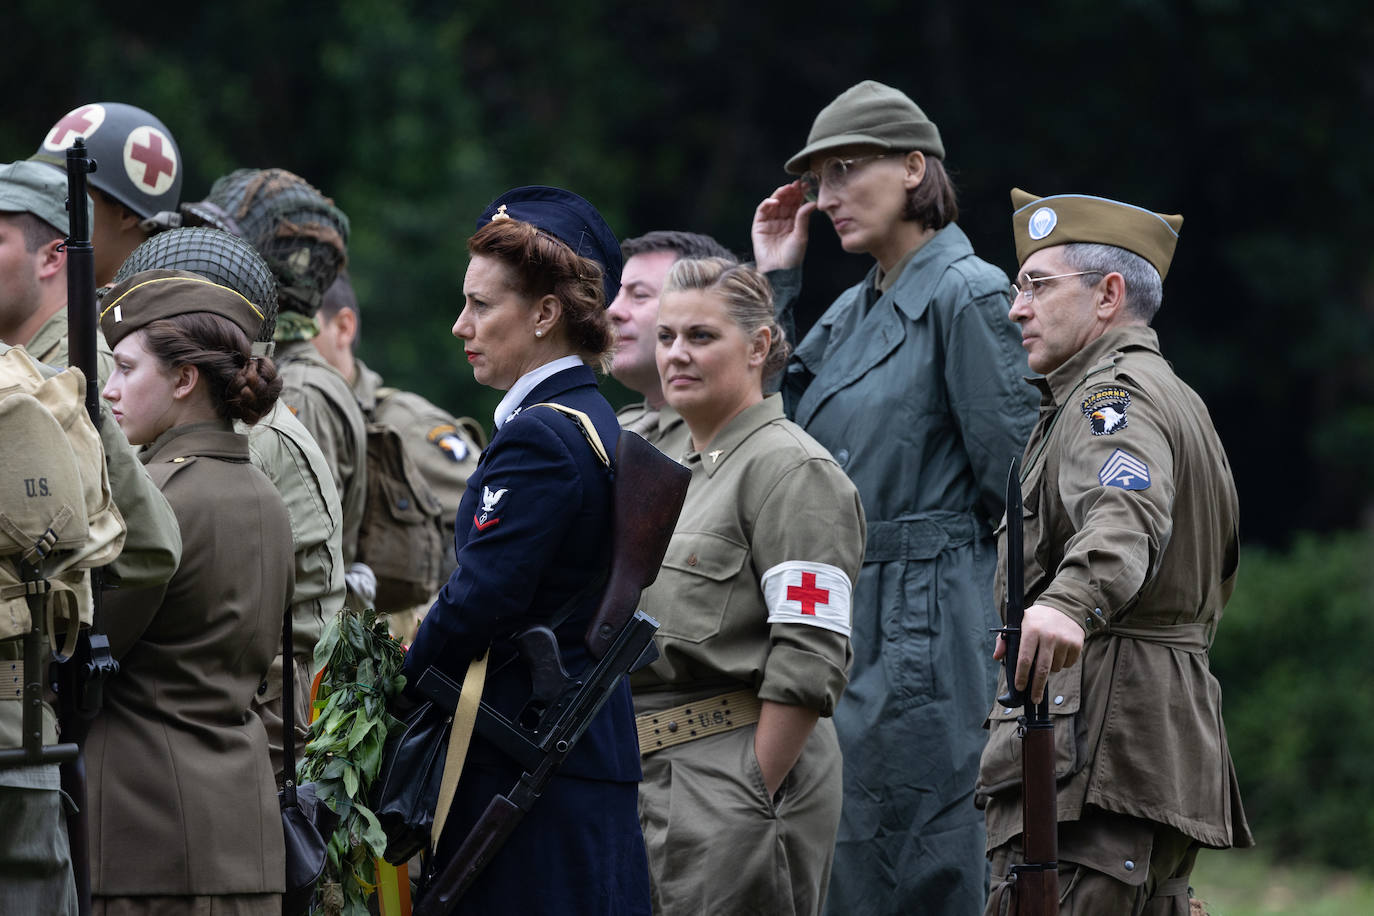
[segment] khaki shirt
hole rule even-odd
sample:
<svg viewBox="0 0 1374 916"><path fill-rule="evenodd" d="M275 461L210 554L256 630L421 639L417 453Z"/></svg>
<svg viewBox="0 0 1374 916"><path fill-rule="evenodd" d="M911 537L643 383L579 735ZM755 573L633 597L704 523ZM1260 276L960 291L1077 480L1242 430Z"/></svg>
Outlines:
<svg viewBox="0 0 1374 916"><path fill-rule="evenodd" d="M690 432L680 415L671 407L665 404L660 408L652 408L644 401L621 408L617 413L617 418L622 428L639 435L666 455L680 461L690 448Z"/></svg>
<svg viewBox="0 0 1374 916"><path fill-rule="evenodd" d="M342 549L345 568L356 559L359 527L362 521L366 497L366 434L365 419L347 381L328 364L309 341L291 341L278 344L276 359L283 382L281 399L313 436L331 471L342 504Z"/></svg>
<svg viewBox="0 0 1374 916"><path fill-rule="evenodd" d="M1089 805L1167 825L1210 847L1251 846L1222 722L1220 687L1208 669L1208 651L1235 581L1238 559L1237 497L1229 464L1204 404L1162 358L1153 329L1133 326L1109 331L1036 384L1042 394L1040 416L1026 449L1022 469L1025 601L1054 607L1085 628L1087 636L1079 664L1051 676L1048 692L1055 721L1059 820L1076 821ZM989 850L1021 833L1019 709L993 707L977 790L979 803L986 804ZM1001 537L997 595L1004 602L1005 536Z"/></svg>
<svg viewBox="0 0 1374 916"><path fill-rule="evenodd" d="M269 478L281 497L290 520L295 562L295 576L292 597L293 648L296 655L312 653L325 625L343 606L345 591L341 541L342 531L342 509L329 466L311 434L280 400L269 413L252 426L237 422L235 431L247 435L251 462Z"/></svg>
<svg viewBox="0 0 1374 916"><path fill-rule="evenodd" d="M642 596L641 608L661 623L656 639L661 658L631 678L637 707L643 710L673 705L684 692L718 693L748 687L764 700L810 708L829 716L844 688L852 655L849 638L852 586L862 562L866 526L857 491L828 453L801 429L783 417L781 397L774 395L740 413L718 434L705 453L689 452L685 462L693 474L684 506L657 580Z"/></svg>

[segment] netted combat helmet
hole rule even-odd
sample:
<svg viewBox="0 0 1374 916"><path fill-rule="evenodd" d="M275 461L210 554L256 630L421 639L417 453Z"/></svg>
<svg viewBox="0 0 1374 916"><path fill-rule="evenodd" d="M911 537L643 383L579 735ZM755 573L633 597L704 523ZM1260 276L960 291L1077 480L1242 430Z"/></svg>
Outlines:
<svg viewBox="0 0 1374 916"><path fill-rule="evenodd" d="M118 284L134 274L153 269L166 269L190 271L238 292L255 305L265 317L257 340L272 341L278 307L277 281L262 257L245 241L217 228L197 227L172 229L152 236L133 251L118 270L113 283Z"/></svg>
<svg viewBox="0 0 1374 916"><path fill-rule="evenodd" d="M103 102L82 105L69 112L49 130L36 153L30 158L66 169L66 151L78 137L84 137L89 155L97 161L99 167L89 175L90 185L117 200L142 220L161 227L175 225L183 178L182 159L174 139L165 124L145 110L124 103Z"/></svg>
<svg viewBox="0 0 1374 916"><path fill-rule="evenodd" d="M241 169L217 179L205 201L185 204L182 209L189 220L211 225L241 237L255 247L276 276L281 308L311 316L318 311L324 294L346 262L349 222L347 216L329 199L303 179L287 170L275 169Z"/></svg>

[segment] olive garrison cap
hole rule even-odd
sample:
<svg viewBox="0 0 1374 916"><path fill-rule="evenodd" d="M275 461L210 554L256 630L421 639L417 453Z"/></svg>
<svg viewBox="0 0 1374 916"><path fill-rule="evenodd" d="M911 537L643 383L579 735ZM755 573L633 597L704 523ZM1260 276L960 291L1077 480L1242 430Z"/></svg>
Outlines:
<svg viewBox="0 0 1374 916"><path fill-rule="evenodd" d="M509 190L488 205L476 222L476 228L481 229L492 221L510 218L528 223L565 244L577 255L597 262L603 269L604 304L608 307L618 294L623 263L619 241L595 207L579 195L559 188L544 186L526 186Z"/></svg>
<svg viewBox="0 0 1374 916"><path fill-rule="evenodd" d="M158 269L134 274L113 287L101 301L100 326L111 348L115 347L123 338L157 320L190 313L207 312L226 318L242 329L250 342L256 338L264 318L262 311L242 294L189 271Z"/></svg>
<svg viewBox="0 0 1374 916"><path fill-rule="evenodd" d="M898 151L918 150L941 159L946 155L938 128L904 92L871 80L865 80L842 93L817 114L804 148L785 163L787 173L802 174L813 154L851 145L862 144Z"/></svg>
<svg viewBox="0 0 1374 916"><path fill-rule="evenodd" d="M1162 280L1166 275L1174 253L1183 219L1181 215L1164 215L1118 201L1083 194L1062 194L1041 198L1017 188L1011 191L1013 210L1012 218L1018 264L1023 264L1031 254L1043 248L1074 243L1106 244L1128 250L1150 262L1159 273Z"/></svg>
<svg viewBox="0 0 1374 916"><path fill-rule="evenodd" d="M66 173L31 160L21 160L0 167L0 213L29 213L46 223L65 236L69 231L70 222L66 204L68 185ZM89 220L92 209L89 198L86 202Z"/></svg>

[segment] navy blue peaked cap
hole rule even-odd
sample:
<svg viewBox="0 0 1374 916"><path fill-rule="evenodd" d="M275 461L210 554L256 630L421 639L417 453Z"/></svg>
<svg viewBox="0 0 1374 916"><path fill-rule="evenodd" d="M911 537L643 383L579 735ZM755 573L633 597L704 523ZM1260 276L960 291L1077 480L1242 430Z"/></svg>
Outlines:
<svg viewBox="0 0 1374 916"><path fill-rule="evenodd" d="M605 303L607 308L619 292L623 261L618 239L596 209L581 196L563 189L545 186L526 186L509 190L489 204L477 221L476 228L480 229L495 219L510 218L529 223L560 240L578 255L594 260L602 266Z"/></svg>

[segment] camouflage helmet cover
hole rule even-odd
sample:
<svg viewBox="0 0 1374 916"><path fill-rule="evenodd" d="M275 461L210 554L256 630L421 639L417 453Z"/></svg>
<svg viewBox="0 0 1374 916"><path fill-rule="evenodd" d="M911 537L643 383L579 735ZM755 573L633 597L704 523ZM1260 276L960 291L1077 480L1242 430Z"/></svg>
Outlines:
<svg viewBox="0 0 1374 916"><path fill-rule="evenodd" d="M174 229L154 235L137 247L119 268L114 280L117 284L142 271L161 269L190 271L236 291L257 306L265 317L257 340L271 341L279 303L276 279L264 260L251 245L245 241L217 228L198 227Z"/></svg>
<svg viewBox="0 0 1374 916"><path fill-rule="evenodd" d="M313 316L319 308L324 293L346 262L349 219L332 201L299 176L282 169L239 169L217 180L204 201L186 204L182 208L189 221L197 221L236 234L254 246L277 277L281 308Z"/></svg>
<svg viewBox="0 0 1374 916"><path fill-rule="evenodd" d="M180 199L183 171L179 148L165 124L147 111L131 105L113 102L82 104L66 114L48 131L32 159L66 169L66 151L78 137L84 137L89 153L99 164L88 180L92 186L117 200L141 219L147 220L161 213L175 212Z"/></svg>

